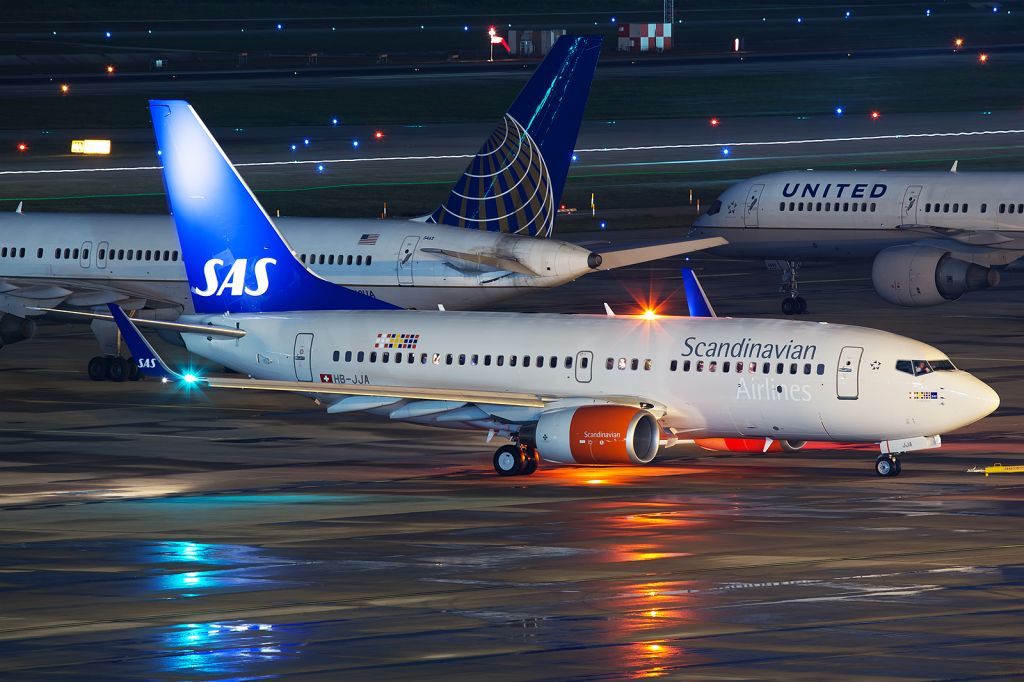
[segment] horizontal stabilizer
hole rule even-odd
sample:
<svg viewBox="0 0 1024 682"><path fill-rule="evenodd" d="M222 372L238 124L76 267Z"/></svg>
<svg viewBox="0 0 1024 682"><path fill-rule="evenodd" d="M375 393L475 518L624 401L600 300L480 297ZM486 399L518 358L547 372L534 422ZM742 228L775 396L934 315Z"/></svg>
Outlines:
<svg viewBox="0 0 1024 682"><path fill-rule="evenodd" d="M719 237L698 239L665 241L617 248L594 249L601 257L602 263L598 270L609 270L636 264L643 263L720 246L728 243L726 239Z"/></svg>
<svg viewBox="0 0 1024 682"><path fill-rule="evenodd" d="M690 317L718 317L695 273L689 268L682 268L682 275Z"/></svg>
<svg viewBox="0 0 1024 682"><path fill-rule="evenodd" d="M453 267L460 270L469 269L489 272L502 270L530 276L537 276L537 273L517 260L494 255L460 252L447 249L433 248L420 248L421 252L428 253L442 257Z"/></svg>

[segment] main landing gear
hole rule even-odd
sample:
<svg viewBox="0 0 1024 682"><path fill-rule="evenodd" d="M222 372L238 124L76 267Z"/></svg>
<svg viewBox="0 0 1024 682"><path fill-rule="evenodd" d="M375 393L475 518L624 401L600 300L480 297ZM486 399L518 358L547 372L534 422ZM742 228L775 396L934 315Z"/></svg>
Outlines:
<svg viewBox="0 0 1024 682"><path fill-rule="evenodd" d="M881 477L892 477L900 475L902 469L900 461L897 455L893 454L881 454L876 459L875 466L876 474Z"/></svg>
<svg viewBox="0 0 1024 682"><path fill-rule="evenodd" d="M539 462L539 455L536 449L525 445L509 444L501 447L495 452L493 460L495 471L501 476L531 475L537 470Z"/></svg>
<svg viewBox="0 0 1024 682"><path fill-rule="evenodd" d="M798 271L801 263L792 261L775 261L774 266L770 265L773 269L777 267L781 272L782 279L780 290L785 296L782 301L781 306L782 312L786 315L795 315L807 313L807 303L805 299L798 295Z"/></svg>
<svg viewBox="0 0 1024 682"><path fill-rule="evenodd" d="M135 362L129 359L113 356L95 356L88 362L88 374L90 379L94 381L103 381L107 380L116 382L131 381L137 381L142 377Z"/></svg>

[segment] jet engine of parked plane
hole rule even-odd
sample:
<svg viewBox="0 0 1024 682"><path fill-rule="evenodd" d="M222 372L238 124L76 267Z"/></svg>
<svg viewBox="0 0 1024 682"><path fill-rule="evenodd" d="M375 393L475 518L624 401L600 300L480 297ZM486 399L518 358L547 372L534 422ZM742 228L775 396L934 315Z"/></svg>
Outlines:
<svg viewBox="0 0 1024 682"><path fill-rule="evenodd" d="M875 290L886 301L897 305L914 307L935 305L960 298L965 292L982 290L996 286L999 281L999 273L994 269L955 258L946 250L928 245L911 244L890 247L879 252L873 262L872 279Z"/></svg>
<svg viewBox="0 0 1024 682"><path fill-rule="evenodd" d="M24 318L10 314L2 314L0 317L0 346L30 339L36 334L36 324L33 320Z"/></svg>

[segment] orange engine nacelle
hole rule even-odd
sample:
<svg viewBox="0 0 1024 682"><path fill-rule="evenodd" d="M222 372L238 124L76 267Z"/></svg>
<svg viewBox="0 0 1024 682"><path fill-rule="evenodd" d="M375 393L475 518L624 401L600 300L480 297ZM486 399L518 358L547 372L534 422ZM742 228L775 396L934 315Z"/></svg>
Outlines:
<svg viewBox="0 0 1024 682"><path fill-rule="evenodd" d="M721 452L758 453L796 452L805 446L806 441L797 441L777 440L772 442L769 447L765 449L766 439L762 438L706 438L702 439L695 439L693 443L706 450Z"/></svg>
<svg viewBox="0 0 1024 682"><path fill-rule="evenodd" d="M597 405L561 409L543 414L535 425L524 427L520 432L520 440L536 448L541 457L549 461L568 464L627 465L647 464L653 460L658 450L661 432L657 419L648 411L632 407L615 405Z"/></svg>

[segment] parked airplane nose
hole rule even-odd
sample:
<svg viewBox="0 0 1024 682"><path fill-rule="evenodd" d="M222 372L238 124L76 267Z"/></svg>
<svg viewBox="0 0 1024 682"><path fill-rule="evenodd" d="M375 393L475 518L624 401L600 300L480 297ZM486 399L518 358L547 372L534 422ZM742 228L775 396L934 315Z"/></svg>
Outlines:
<svg viewBox="0 0 1024 682"><path fill-rule="evenodd" d="M958 391L961 408L962 426L973 423L987 416L996 410L1000 404L999 395L987 384L972 375L964 373L964 380L962 390Z"/></svg>

